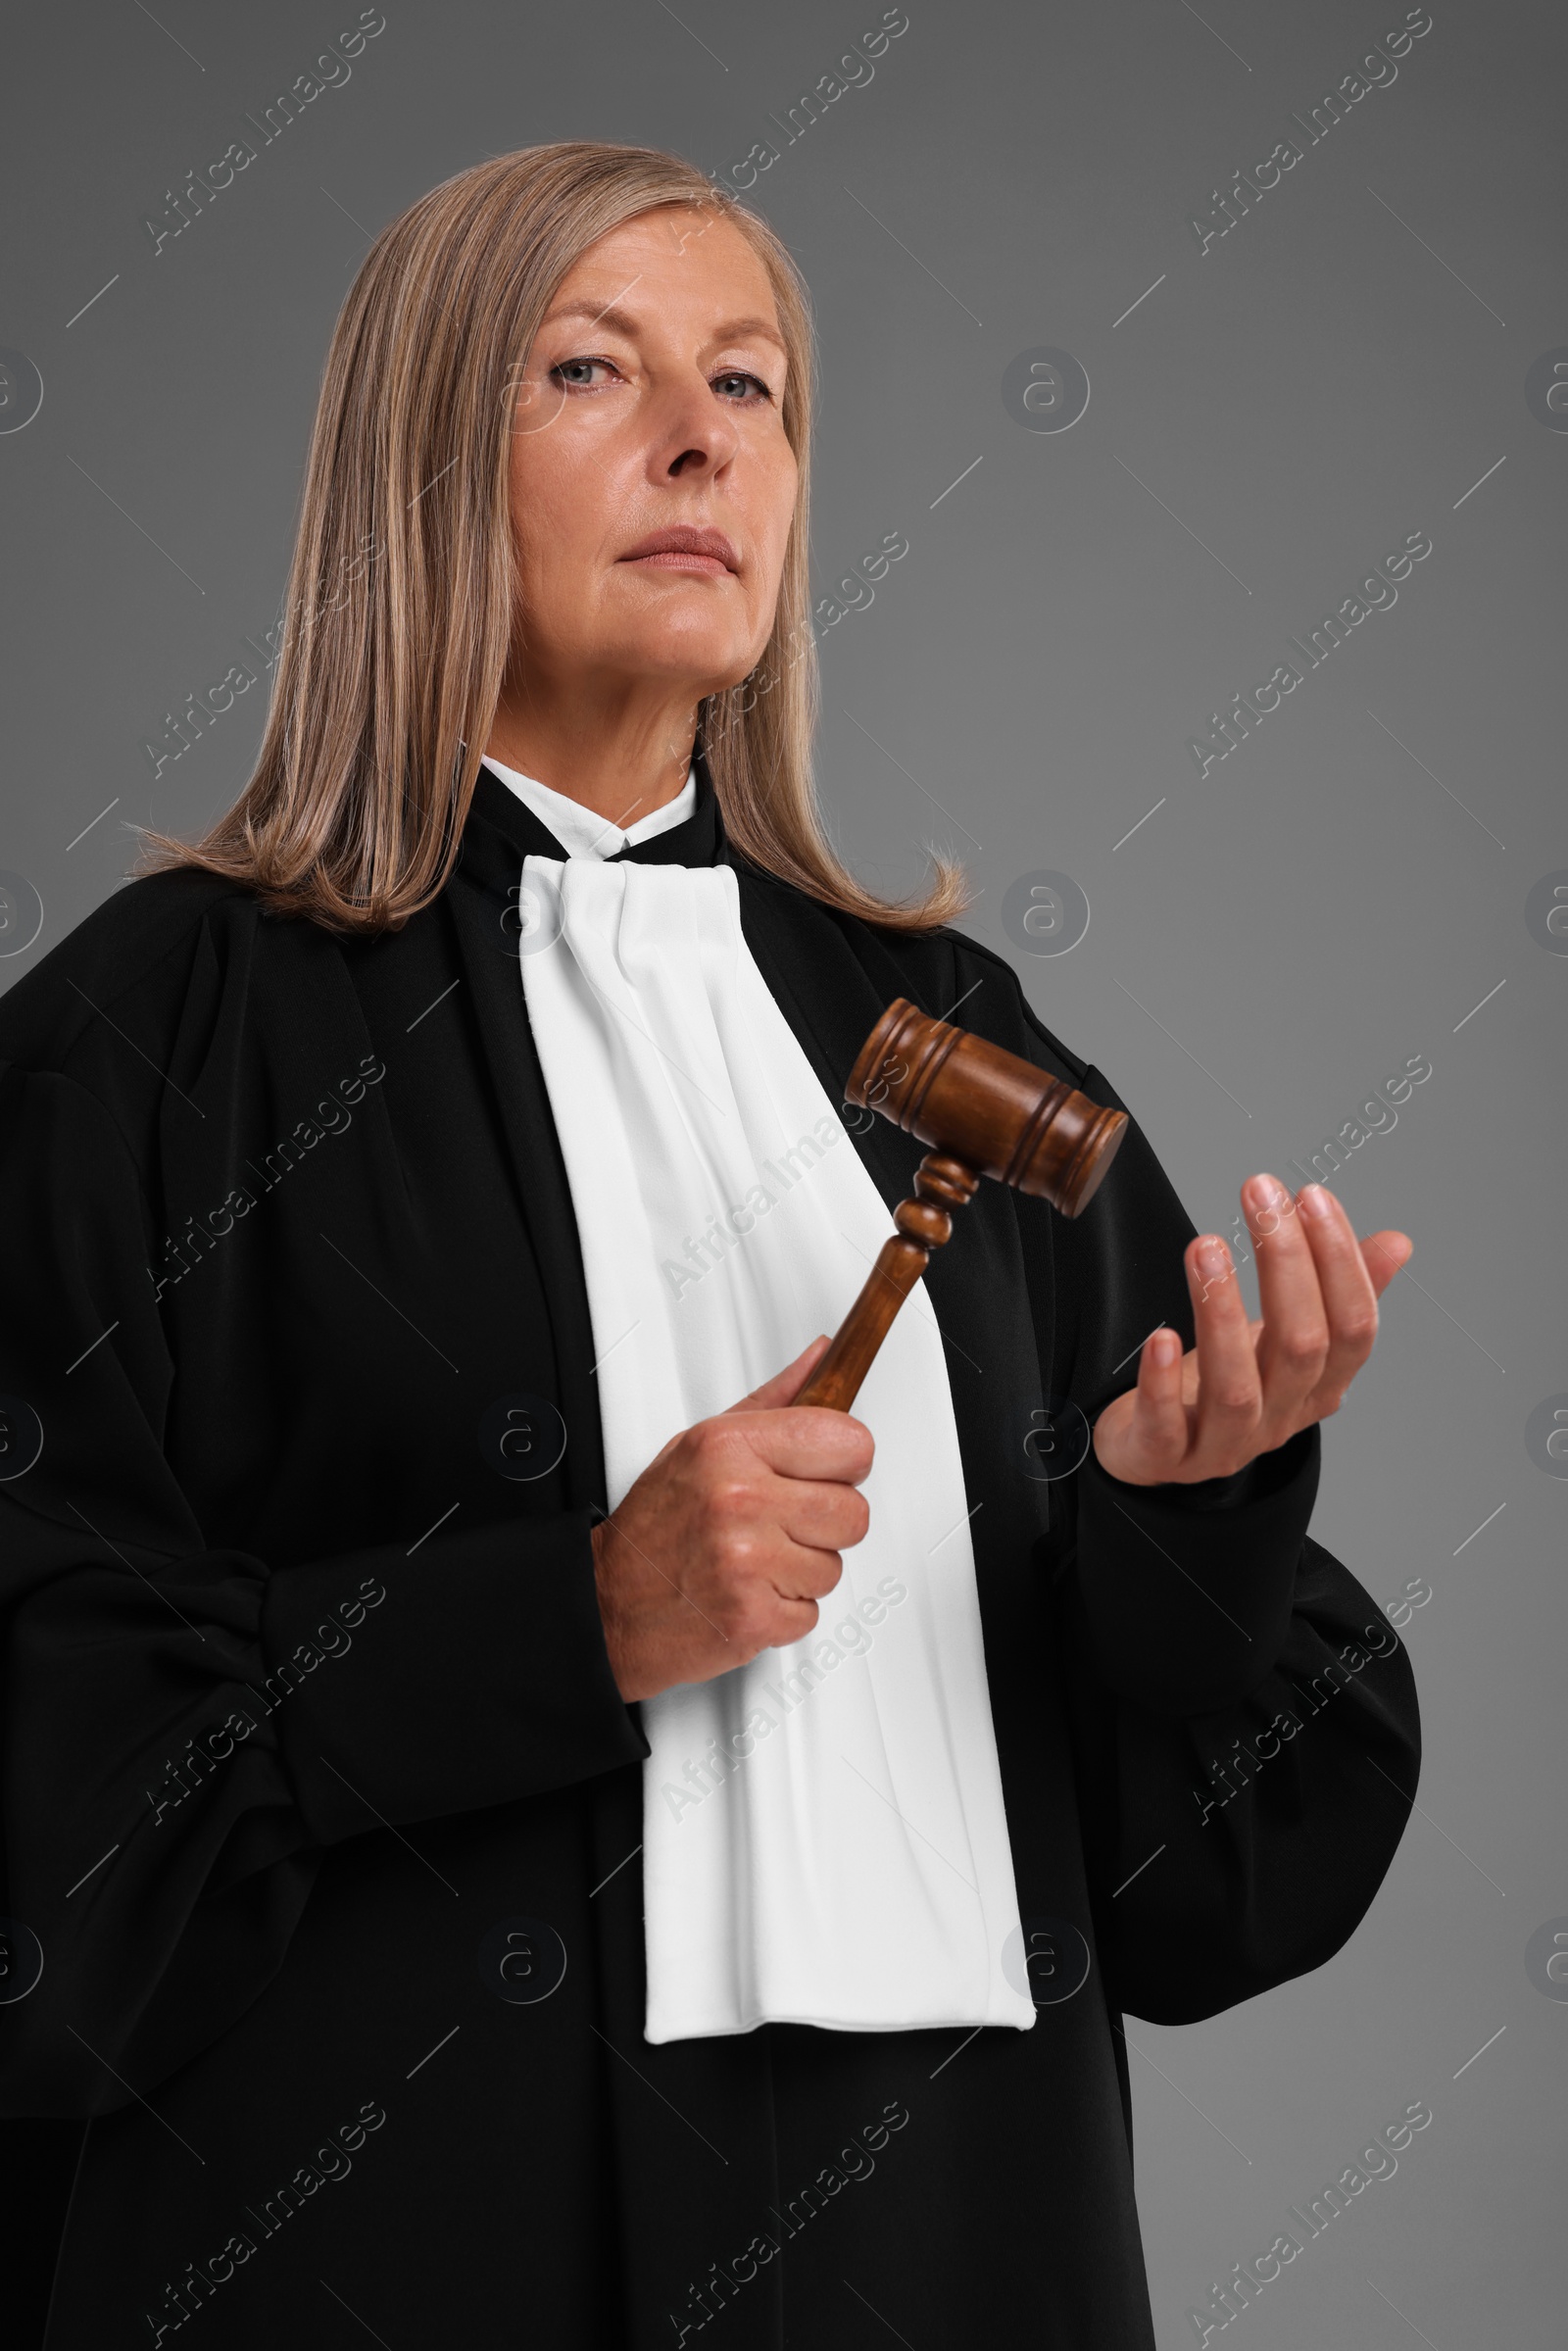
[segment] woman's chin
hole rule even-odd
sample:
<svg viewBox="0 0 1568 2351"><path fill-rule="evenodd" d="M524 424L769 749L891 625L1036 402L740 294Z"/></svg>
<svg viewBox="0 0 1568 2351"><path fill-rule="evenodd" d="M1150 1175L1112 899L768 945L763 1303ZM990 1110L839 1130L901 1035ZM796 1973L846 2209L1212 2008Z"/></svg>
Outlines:
<svg viewBox="0 0 1568 2351"><path fill-rule="evenodd" d="M760 653L749 641L739 645L728 630L716 637L701 629L684 630L672 618L662 626L645 633L640 631L616 650L625 669L688 692L695 701L738 684L750 674Z"/></svg>

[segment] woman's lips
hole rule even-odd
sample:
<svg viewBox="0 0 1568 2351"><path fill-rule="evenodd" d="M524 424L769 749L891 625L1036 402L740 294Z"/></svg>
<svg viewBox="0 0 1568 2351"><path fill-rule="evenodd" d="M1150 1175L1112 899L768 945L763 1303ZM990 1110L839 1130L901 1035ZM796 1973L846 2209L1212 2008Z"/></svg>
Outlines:
<svg viewBox="0 0 1568 2351"><path fill-rule="evenodd" d="M729 571L729 565L716 558L688 551L664 550L650 555L621 559L639 567L651 567L664 570L724 577Z"/></svg>
<svg viewBox="0 0 1568 2351"><path fill-rule="evenodd" d="M739 570L739 558L732 542L723 532L710 526L675 523L650 533L619 561L693 575L719 576Z"/></svg>

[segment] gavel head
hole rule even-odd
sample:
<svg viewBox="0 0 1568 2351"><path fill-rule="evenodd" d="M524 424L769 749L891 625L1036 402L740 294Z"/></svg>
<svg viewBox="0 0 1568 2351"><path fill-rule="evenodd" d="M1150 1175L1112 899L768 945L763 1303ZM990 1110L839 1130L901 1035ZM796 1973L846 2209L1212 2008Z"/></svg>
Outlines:
<svg viewBox="0 0 1568 2351"><path fill-rule="evenodd" d="M1079 1215L1108 1170L1126 1129L1127 1113L1098 1105L1069 1085L983 1039L925 1014L902 998L888 1006L859 1053L845 1089L848 1102L879 1112L923 1144L976 1171L1047 1200L1068 1218Z"/></svg>

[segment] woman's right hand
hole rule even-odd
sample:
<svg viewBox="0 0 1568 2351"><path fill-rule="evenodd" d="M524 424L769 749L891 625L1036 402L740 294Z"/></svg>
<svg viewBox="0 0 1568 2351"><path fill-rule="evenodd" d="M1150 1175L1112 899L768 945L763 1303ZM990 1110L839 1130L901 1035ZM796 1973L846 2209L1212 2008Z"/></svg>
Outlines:
<svg viewBox="0 0 1568 2351"><path fill-rule="evenodd" d="M611 1664L621 1694L629 1703L681 1684L705 1682L747 1662L764 1648L792 1643L817 1625L817 1600L834 1589L842 1576L841 1550L864 1539L869 1509L858 1488L872 1468L873 1439L863 1424L841 1411L790 1405L829 1345L818 1337L793 1363L732 1407L676 1435L628 1490L614 1513L593 1530L597 1592Z"/></svg>

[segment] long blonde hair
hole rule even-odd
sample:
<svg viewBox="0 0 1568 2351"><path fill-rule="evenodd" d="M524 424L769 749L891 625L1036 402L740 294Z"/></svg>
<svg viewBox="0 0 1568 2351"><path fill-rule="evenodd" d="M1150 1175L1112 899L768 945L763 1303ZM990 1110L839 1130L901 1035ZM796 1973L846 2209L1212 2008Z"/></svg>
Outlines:
<svg viewBox="0 0 1568 2351"><path fill-rule="evenodd" d="M349 292L332 336L314 428L268 722L254 774L236 803L193 843L147 832L137 871L191 865L250 884L272 911L304 916L339 933L395 930L442 891L454 864L509 658L514 604L509 456L515 389L542 318L565 273L595 241L652 207L676 204L719 211L746 235L769 273L789 361L782 420L799 465L799 488L772 633L752 677L702 702L698 729L729 839L742 857L825 905L900 931L927 931L952 918L966 900L961 870L938 857L928 894L905 906L883 902L854 879L829 844L815 801L809 755L818 696L808 579L808 487L813 344L807 289L775 232L689 163L659 150L575 140L534 147L481 163L431 190L379 234Z"/></svg>

